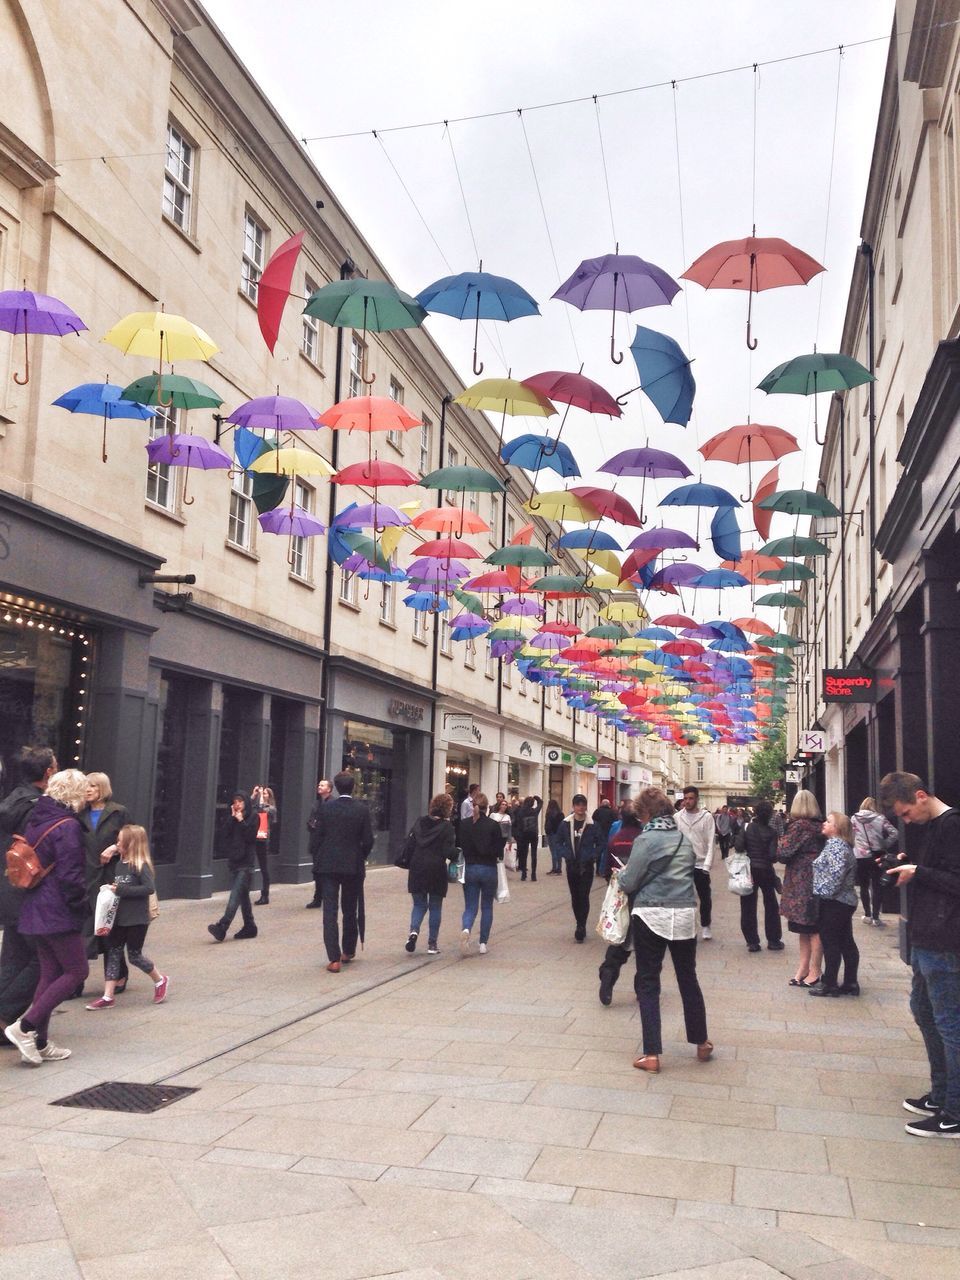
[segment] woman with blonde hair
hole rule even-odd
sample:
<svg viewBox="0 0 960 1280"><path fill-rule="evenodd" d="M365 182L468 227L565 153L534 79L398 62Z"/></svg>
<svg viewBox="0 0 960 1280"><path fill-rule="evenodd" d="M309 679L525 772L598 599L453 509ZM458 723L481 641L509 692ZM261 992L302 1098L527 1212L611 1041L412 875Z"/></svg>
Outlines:
<svg viewBox="0 0 960 1280"><path fill-rule="evenodd" d="M86 857L86 876L87 894L90 910L84 922L84 935L89 959L94 959L100 949L93 933L93 921L96 901L101 885L112 883L115 854L104 855L106 850L115 849L119 832L131 819L126 808L114 800L110 778L103 772L94 771L86 774L86 803L78 815L83 832ZM118 994L125 989L128 973L127 965L121 956L121 968L118 977Z"/></svg>
<svg viewBox="0 0 960 1280"><path fill-rule="evenodd" d="M817 800L809 790L799 789L793 799L787 828L778 843L776 858L786 864L779 912L788 920L788 930L798 936L799 956L797 971L788 984L797 987L810 987L819 982L822 962L822 951L813 890L813 864L823 846L822 821Z"/></svg>
<svg viewBox="0 0 960 1280"><path fill-rule="evenodd" d="M168 980L143 953L143 947L150 921L150 897L155 891L154 870L146 832L143 827L127 824L120 830L116 849L117 863L111 887L119 899L117 914L112 928L106 938L105 988L103 996L86 1006L87 1010L100 1010L114 1007L115 991L125 946L131 963L154 981L154 1003L162 1003L167 996Z"/></svg>
<svg viewBox="0 0 960 1280"><path fill-rule="evenodd" d="M810 989L810 996L859 995L858 973L859 953L853 934L852 922L857 903L856 883L856 860L852 846L851 823L845 814L830 812L823 823L822 832L826 839L823 849L812 865L813 891L819 906L819 926L823 949L824 965L822 980ZM844 965L844 983L840 985L838 980L841 957Z"/></svg>
<svg viewBox="0 0 960 1280"><path fill-rule="evenodd" d="M881 914L883 892L887 879L884 868L884 857L895 852L899 845L899 830L880 813L875 798L867 795L851 819L854 852L856 860L856 879L863 911L862 920L878 927L883 925Z"/></svg>
<svg viewBox="0 0 960 1280"><path fill-rule="evenodd" d="M66 769L51 776L43 795L35 802L22 834L27 843L32 846L44 871L43 879L25 893L19 916L18 932L35 940L40 967L40 977L29 1008L18 1021L6 1027L4 1034L19 1050L23 1061L36 1066L69 1058L71 1050L56 1046L47 1036L49 1020L55 1008L83 985L89 970L81 927L87 908L83 835L77 816L86 799L86 777L80 770Z"/></svg>

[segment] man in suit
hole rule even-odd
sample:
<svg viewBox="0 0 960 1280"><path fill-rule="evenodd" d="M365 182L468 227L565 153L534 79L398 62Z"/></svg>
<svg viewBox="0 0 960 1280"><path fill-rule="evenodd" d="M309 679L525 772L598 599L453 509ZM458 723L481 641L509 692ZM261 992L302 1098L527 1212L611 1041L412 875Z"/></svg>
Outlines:
<svg viewBox="0 0 960 1280"><path fill-rule="evenodd" d="M327 970L333 973L340 972L342 964L353 961L358 941L358 903L365 871L365 862L374 844L369 807L353 798L355 778L350 772L339 772L334 779L335 796L319 808L315 832L316 866L320 876L323 905L323 930L328 959ZM343 935L341 944L338 910L343 912Z"/></svg>
<svg viewBox="0 0 960 1280"><path fill-rule="evenodd" d="M318 816L321 808L332 796L332 785L327 779L321 779L317 786L317 797L307 822L308 838L308 850L313 864L315 892L312 900L306 904L306 909L318 909L322 907L322 886L317 861L317 840L316 836Z"/></svg>

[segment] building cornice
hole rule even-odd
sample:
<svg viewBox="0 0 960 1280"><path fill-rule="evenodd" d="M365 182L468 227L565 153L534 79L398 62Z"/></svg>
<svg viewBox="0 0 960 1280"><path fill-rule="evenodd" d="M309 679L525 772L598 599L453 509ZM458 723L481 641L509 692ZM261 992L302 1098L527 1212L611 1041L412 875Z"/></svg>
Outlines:
<svg viewBox="0 0 960 1280"><path fill-rule="evenodd" d="M0 121L0 177L10 181L15 188L22 190L27 188L43 186L45 182L59 176L58 171Z"/></svg>
<svg viewBox="0 0 960 1280"><path fill-rule="evenodd" d="M41 525L62 536L68 543L85 543L116 558L126 560L142 568L155 571L165 563L165 558L101 532L93 528L6 491L0 489L0 512L10 511L36 524Z"/></svg>
<svg viewBox="0 0 960 1280"><path fill-rule="evenodd" d="M268 642L272 647L282 648L313 659L323 659L326 653L321 646L310 644L242 617L190 600L185 602L177 611L202 621L208 622L221 629L230 630L247 636L261 642ZM159 590L154 592L154 602L158 607L169 608L170 594Z"/></svg>
<svg viewBox="0 0 960 1280"><path fill-rule="evenodd" d="M428 687L400 677L392 672L386 672L381 668L375 668L342 654L330 654L327 659L328 666L331 673L341 672L419 697L429 702L436 702L443 695Z"/></svg>

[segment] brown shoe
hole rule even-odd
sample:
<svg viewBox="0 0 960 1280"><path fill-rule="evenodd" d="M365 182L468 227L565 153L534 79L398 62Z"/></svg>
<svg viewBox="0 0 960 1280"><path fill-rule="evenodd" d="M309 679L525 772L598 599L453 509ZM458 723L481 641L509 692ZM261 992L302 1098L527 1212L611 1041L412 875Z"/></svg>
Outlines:
<svg viewBox="0 0 960 1280"><path fill-rule="evenodd" d="M347 964L351 962L355 959L355 954L341 954L341 964Z"/></svg>
<svg viewBox="0 0 960 1280"><path fill-rule="evenodd" d="M712 1043L708 1040L697 1046L697 1057L698 1061L705 1062L711 1058L714 1047Z"/></svg>
<svg viewBox="0 0 960 1280"><path fill-rule="evenodd" d="M659 1055L646 1054L637 1058L633 1063L634 1068L651 1073L659 1073L660 1069Z"/></svg>
<svg viewBox="0 0 960 1280"><path fill-rule="evenodd" d="M337 960L329 963L326 967L327 971L333 973L339 973L341 969L341 962Z"/></svg>

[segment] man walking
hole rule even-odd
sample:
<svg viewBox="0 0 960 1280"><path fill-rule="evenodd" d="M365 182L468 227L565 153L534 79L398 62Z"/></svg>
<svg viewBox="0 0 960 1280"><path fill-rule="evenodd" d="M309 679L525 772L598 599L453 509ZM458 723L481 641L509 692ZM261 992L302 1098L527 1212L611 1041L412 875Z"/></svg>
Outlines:
<svg viewBox="0 0 960 1280"><path fill-rule="evenodd" d="M319 813L323 805L332 797L332 785L327 779L321 779L317 785L317 797L307 822L308 838L308 851L310 855L313 868L315 890L313 899L305 905L307 909L319 909L322 905L322 890L320 877L317 867L317 849L316 832Z"/></svg>
<svg viewBox="0 0 960 1280"><path fill-rule="evenodd" d="M703 940L711 940L712 903L711 872L714 856L716 829L713 817L709 811L699 807L699 791L696 786L688 785L683 790L681 807L676 815L677 829L688 838L694 849L696 859L694 871L694 882L700 906L701 936Z"/></svg>
<svg viewBox="0 0 960 1280"><path fill-rule="evenodd" d="M587 817L587 797L578 793L572 800L573 811L560 825L555 836L555 850L566 863L568 885L575 922L575 940L580 943L584 942L589 909L589 896L597 864L605 848L605 841L599 826Z"/></svg>
<svg viewBox="0 0 960 1280"><path fill-rule="evenodd" d="M721 858L726 859L730 847L732 832L732 823L730 814L725 804L716 814L714 820L715 830L720 848Z"/></svg>
<svg viewBox="0 0 960 1280"><path fill-rule="evenodd" d="M464 822L472 820L474 815L474 800L479 790L479 783L471 783L468 788L468 792L461 803L459 814L460 821Z"/></svg>
<svg viewBox="0 0 960 1280"><path fill-rule="evenodd" d="M892 810L904 823L924 825L923 837L915 863L902 862L887 873L897 877L898 886L908 886L909 930L913 976L910 1007L925 1044L931 1073L931 1090L921 1097L904 1099L903 1107L917 1117L905 1126L907 1132L916 1136L960 1137L960 812L929 792L919 776L904 772L892 772L880 780L880 807Z"/></svg>
<svg viewBox="0 0 960 1280"><path fill-rule="evenodd" d="M339 772L334 779L335 797L321 807L317 819L317 865L320 873L323 907L323 935L328 958L327 971L339 973L342 965L354 960L359 935L358 918L359 899L365 873L365 861L374 846L371 819L367 805L353 798L355 778L350 772ZM342 945L338 914L342 911L343 922Z"/></svg>

